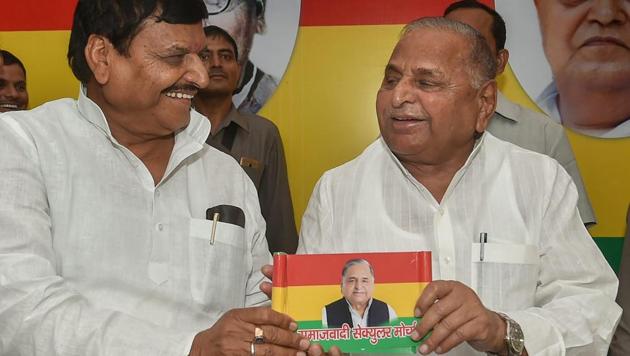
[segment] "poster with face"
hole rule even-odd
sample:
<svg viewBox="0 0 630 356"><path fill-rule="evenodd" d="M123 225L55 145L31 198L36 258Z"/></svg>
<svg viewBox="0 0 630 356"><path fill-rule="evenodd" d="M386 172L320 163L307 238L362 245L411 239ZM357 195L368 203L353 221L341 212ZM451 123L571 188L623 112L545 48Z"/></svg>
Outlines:
<svg viewBox="0 0 630 356"><path fill-rule="evenodd" d="M542 0L523 1L495 0L496 9L505 19L508 33L506 47L511 51L510 62L517 78L530 97L536 101L537 105L556 121L577 132L591 136L603 138L615 138L630 137L630 2L626 0L594 1Z"/></svg>
<svg viewBox="0 0 630 356"><path fill-rule="evenodd" d="M258 112L274 93L288 65L296 39L299 24L300 8L300 0L204 0L210 16L204 22L204 26L214 25L223 29L231 35L237 44L238 54L238 61L241 67L241 74L238 88L233 98L235 106L242 111L252 113Z"/></svg>

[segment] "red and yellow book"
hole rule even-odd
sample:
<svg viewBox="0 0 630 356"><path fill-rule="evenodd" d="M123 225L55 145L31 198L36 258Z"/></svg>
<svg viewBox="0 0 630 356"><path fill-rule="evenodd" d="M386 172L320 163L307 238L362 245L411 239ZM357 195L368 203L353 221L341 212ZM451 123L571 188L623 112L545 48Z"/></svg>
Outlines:
<svg viewBox="0 0 630 356"><path fill-rule="evenodd" d="M366 253L296 255L274 254L272 309L287 314L297 321L300 333L321 344L326 350L333 345L339 346L343 352L380 352L415 353L417 345L409 336L419 321L413 315L416 301L432 277L430 251L416 252ZM366 313L377 314L377 304L381 305L380 314L388 315L390 319L377 325L366 324L365 320L370 320L369 314L365 314L364 325L353 326L354 319L350 320L351 312L347 312L347 321L340 325L333 325L333 320L327 320L334 305L337 310L350 308L350 302L345 303L344 292L342 286L342 271L349 262L362 259L368 262L373 275L370 307Z"/></svg>

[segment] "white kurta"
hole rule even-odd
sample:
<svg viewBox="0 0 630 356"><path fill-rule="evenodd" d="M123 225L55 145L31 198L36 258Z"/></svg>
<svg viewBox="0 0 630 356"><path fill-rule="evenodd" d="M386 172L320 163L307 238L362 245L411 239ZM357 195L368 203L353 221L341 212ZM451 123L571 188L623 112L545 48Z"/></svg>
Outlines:
<svg viewBox="0 0 630 356"><path fill-rule="evenodd" d="M175 144L164 179L156 187L150 173L141 161L113 138L100 108L82 93L78 101L65 99L49 103L30 111L16 112L0 116L0 276L0 355L186 355L197 332L208 328L228 309L265 303L268 298L258 289L263 277L258 269L270 259L264 234L265 228L254 185L234 160L204 143L210 129L208 120L193 111L187 128L176 135ZM209 244L213 223L206 219L206 209L222 204L234 205L245 212L245 228L224 222L217 225L214 245Z"/></svg>
<svg viewBox="0 0 630 356"><path fill-rule="evenodd" d="M462 168L455 174L440 204L436 201L427 189L414 179L395 157L380 137L357 158L324 174L317 184L303 219L298 253L400 251L433 250L433 279L459 280L475 290L487 308L505 312L522 325L525 336L526 347L530 355L561 355L566 354L605 355L621 310L614 302L618 280L583 225L576 208L577 192L569 176L556 161L546 156L519 148L485 133ZM487 232L488 242L485 246L484 262L480 262L479 235ZM466 343L451 352L455 355L477 354Z"/></svg>

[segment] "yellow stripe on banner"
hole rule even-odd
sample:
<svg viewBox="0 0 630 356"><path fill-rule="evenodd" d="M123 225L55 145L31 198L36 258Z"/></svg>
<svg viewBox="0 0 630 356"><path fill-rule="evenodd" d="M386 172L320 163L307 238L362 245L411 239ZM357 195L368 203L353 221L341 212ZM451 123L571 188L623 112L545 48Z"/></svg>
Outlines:
<svg viewBox="0 0 630 356"><path fill-rule="evenodd" d="M323 172L354 158L379 135L375 112L375 100L385 66L403 25L372 25L368 26L325 26L301 27L291 62L277 91L261 112L278 125L284 143L296 219L298 225L314 186ZM567 132L599 223L589 230L593 236L622 237L625 231L625 215L630 196L630 139L600 140ZM0 32L0 47L15 53L25 64L28 73L27 77L31 108L47 101L63 97L77 97L78 83L72 75L65 59L70 31L33 31L29 32ZM500 87L509 98L531 108L536 107L523 90L509 68L499 79Z"/></svg>
<svg viewBox="0 0 630 356"><path fill-rule="evenodd" d="M375 111L375 100L389 56L397 40L401 25L380 25L376 26L346 26L300 27L296 45L290 64L278 90L260 113L276 123L281 133L286 155L297 224L302 217L313 188L322 173L355 157L378 137L379 133Z"/></svg>
<svg viewBox="0 0 630 356"><path fill-rule="evenodd" d="M79 83L74 77L67 62L67 54L70 31L17 31L15 32L0 32L0 48L7 50L17 56L24 63L27 73L27 88L29 95L29 108L33 108L49 101L65 97L76 98L78 94Z"/></svg>
<svg viewBox="0 0 630 356"><path fill-rule="evenodd" d="M591 235L597 237L623 237L626 230L626 212L630 203L630 138L603 140L579 134L569 130L565 130L574 151L578 165L594 210L597 218L597 225L588 228Z"/></svg>
<svg viewBox="0 0 630 356"><path fill-rule="evenodd" d="M321 320L322 308L326 305L342 297L340 285L320 285L316 286L298 286L283 288L273 288L274 295L280 289L286 289L288 303L284 312L296 320ZM395 311L399 317L408 317L412 316L416 301L422 291L428 283L387 283L379 284L377 283L374 290L373 297L389 304Z"/></svg>

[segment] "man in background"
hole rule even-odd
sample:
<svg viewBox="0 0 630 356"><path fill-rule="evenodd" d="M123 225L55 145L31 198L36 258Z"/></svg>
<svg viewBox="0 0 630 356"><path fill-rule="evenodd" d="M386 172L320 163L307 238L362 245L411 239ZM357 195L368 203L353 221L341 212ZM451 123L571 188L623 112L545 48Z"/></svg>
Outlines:
<svg viewBox="0 0 630 356"><path fill-rule="evenodd" d="M27 108L29 99L27 90L26 79L26 70L22 62L14 55L8 51L4 50L0 50L0 55L1 59L0 66L3 68L0 71L0 112L23 110Z"/></svg>
<svg viewBox="0 0 630 356"><path fill-rule="evenodd" d="M211 123L211 131L206 142L216 148L227 153L236 159L256 186L262 214L266 222L266 235L270 252L296 253L298 237L295 225L293 209L288 181L286 163L280 134L275 124L263 117L237 110L232 101L232 94L237 86L241 72L239 61L240 53L234 39L224 30L215 26L209 26L204 29L209 58L205 62L209 77L209 85L201 89L193 101L195 109L208 118Z"/></svg>
<svg viewBox="0 0 630 356"><path fill-rule="evenodd" d="M240 78L233 98L235 105L240 112L249 113L257 113L274 92L278 85L277 80L270 75L264 72L248 59L252 47L255 34L265 32L265 12L266 0L204 0L210 16L204 22L204 26L213 25L225 29L236 42L239 55Z"/></svg>
<svg viewBox="0 0 630 356"><path fill-rule="evenodd" d="M556 121L581 133L604 138L630 137L630 66L630 2L626 0L586 1L535 0L545 55L551 68L553 80L537 99L540 106Z"/></svg>
<svg viewBox="0 0 630 356"><path fill-rule="evenodd" d="M487 130L497 137L504 140L533 151L545 154L557 160L569 174L575 183L579 195L578 208L582 219L585 225L594 224L596 220L571 147L562 126L554 122L547 117L510 101L497 90L497 104L495 112L488 126ZM509 51L505 48L506 36L506 26L502 17L493 9L474 0L463 0L451 4L444 12L446 18L464 23L474 28L483 35L497 61L497 76L503 73L509 58Z"/></svg>

